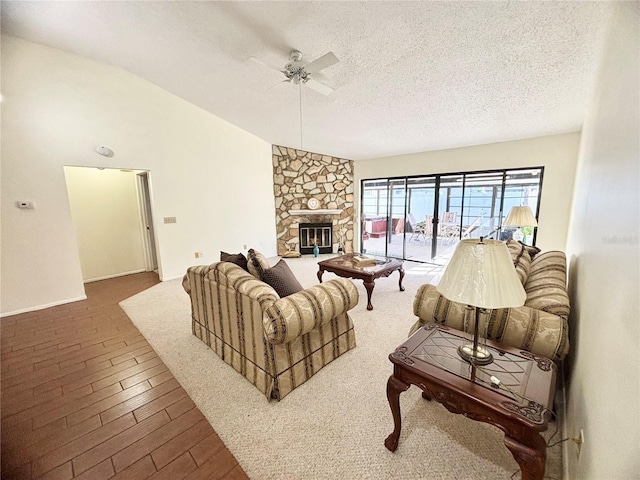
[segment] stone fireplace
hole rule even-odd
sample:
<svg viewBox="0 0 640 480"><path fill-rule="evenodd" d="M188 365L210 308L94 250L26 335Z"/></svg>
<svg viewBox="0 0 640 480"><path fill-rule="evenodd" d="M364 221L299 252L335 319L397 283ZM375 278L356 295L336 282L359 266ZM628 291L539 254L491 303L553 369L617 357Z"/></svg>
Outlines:
<svg viewBox="0 0 640 480"><path fill-rule="evenodd" d="M313 252L313 243L309 252L307 246L301 248L300 224L316 224L321 223L331 225L332 234L328 245L323 245L321 252L326 253L336 252L341 244L345 252L353 252L354 224L354 204L353 161L325 155L274 145L272 150L276 215L277 254L282 255L289 251L297 251L303 254ZM309 203L310 198L317 201L317 205L311 204L311 209Z"/></svg>

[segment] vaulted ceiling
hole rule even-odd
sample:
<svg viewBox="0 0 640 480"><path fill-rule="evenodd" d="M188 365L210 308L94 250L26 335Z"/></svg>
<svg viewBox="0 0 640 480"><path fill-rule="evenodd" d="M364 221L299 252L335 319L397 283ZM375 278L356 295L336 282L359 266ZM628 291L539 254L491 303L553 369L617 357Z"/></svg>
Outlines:
<svg viewBox="0 0 640 480"><path fill-rule="evenodd" d="M579 131L589 102L603 39L609 23L611 5L606 2L503 1L481 2L309 2L194 2L134 1L114 2L2 1L2 32L83 56L127 70L273 144L283 145L355 160ZM306 63L332 50L340 61L312 76L334 89L327 97L305 86L281 82L286 77L276 70L285 66L291 49L302 51ZM273 69L247 60L253 56Z"/></svg>

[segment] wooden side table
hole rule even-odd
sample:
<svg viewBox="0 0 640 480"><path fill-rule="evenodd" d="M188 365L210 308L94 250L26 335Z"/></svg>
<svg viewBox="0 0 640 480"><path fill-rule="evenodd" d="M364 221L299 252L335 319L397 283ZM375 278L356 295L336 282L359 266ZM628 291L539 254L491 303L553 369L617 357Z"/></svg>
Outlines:
<svg viewBox="0 0 640 480"><path fill-rule="evenodd" d="M553 400L556 372L556 365L549 359L493 342L487 342L487 346L493 353L494 363L480 367L474 367L460 358L457 353L458 346L470 342L466 334L435 323L429 323L415 333L388 357L395 368L387 383L387 395L394 421L394 430L385 441L386 448L393 452L397 449L401 430L399 395L413 385L421 387L423 398L441 403L452 413L461 414L471 419L495 425L505 433L504 443L520 466L523 480L543 480L546 458L546 443L539 433L547 429ZM492 382L491 377L499 379L499 386Z"/></svg>

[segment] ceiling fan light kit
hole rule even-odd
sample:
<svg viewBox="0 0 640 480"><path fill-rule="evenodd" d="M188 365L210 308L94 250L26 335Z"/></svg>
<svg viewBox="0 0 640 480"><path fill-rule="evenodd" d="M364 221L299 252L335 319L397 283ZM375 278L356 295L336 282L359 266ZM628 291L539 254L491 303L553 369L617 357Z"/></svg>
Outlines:
<svg viewBox="0 0 640 480"><path fill-rule="evenodd" d="M289 52L289 62L285 65L283 69L278 71L285 75L286 79L270 88L265 91L265 93L281 83L286 82L305 85L323 95L328 95L333 92L333 88L318 81L311 78L312 74L329 67L340 61L333 52L329 52L306 65L302 60L304 55L299 51L294 49ZM254 62L272 69L274 68L257 59L256 57L250 57L249 59Z"/></svg>

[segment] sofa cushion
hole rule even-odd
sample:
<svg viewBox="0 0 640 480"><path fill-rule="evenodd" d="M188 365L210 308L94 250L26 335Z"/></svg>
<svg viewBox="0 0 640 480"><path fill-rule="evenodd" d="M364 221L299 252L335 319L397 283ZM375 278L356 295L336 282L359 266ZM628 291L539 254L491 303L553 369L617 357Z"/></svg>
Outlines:
<svg viewBox="0 0 640 480"><path fill-rule="evenodd" d="M253 275L259 279L262 279L262 272L265 270L271 268L265 256L258 252L253 249L249 249L248 254L248 271Z"/></svg>
<svg viewBox="0 0 640 480"><path fill-rule="evenodd" d="M235 254L231 254L221 251L220 254L220 261L224 261L236 264L242 268L246 271L248 271L248 261L246 257L241 253Z"/></svg>
<svg viewBox="0 0 640 480"><path fill-rule="evenodd" d="M271 286L278 294L281 298L303 290L303 288L285 261L282 258L275 266L262 270L261 280Z"/></svg>
<svg viewBox="0 0 640 480"><path fill-rule="evenodd" d="M523 285L526 283L531 266L531 258L527 250L523 244L510 238L507 242L507 246L517 273L520 280Z"/></svg>

